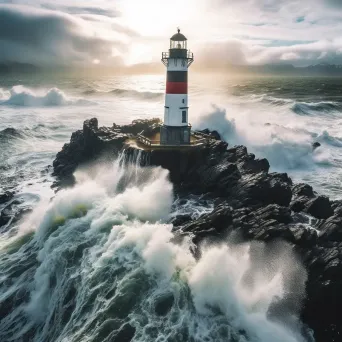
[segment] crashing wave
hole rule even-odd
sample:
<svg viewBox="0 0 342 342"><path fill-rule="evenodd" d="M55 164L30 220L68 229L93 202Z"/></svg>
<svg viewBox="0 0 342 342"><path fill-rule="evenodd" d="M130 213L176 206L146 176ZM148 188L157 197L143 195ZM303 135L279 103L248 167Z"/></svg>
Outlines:
<svg viewBox="0 0 342 342"><path fill-rule="evenodd" d="M52 88L47 91L43 92L36 91L26 87L19 85L13 87L8 91L2 91L2 96L0 99L0 105L21 106L28 107L55 106L78 105L86 105L93 104L95 103L84 99L72 99L66 96L64 92L57 88Z"/></svg>

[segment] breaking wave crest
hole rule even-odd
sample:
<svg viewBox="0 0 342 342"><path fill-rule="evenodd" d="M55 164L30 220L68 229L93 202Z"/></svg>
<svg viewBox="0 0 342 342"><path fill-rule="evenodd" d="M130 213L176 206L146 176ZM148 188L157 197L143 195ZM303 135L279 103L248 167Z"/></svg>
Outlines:
<svg viewBox="0 0 342 342"><path fill-rule="evenodd" d="M95 103L84 99L73 99L68 97L64 92L57 88L52 88L46 91L37 91L20 85L12 87L9 91L1 89L0 94L0 105L2 105L32 107L56 106L77 105L86 105L93 104Z"/></svg>
<svg viewBox="0 0 342 342"><path fill-rule="evenodd" d="M51 202L43 204L37 208L15 236L0 251L0 263L3 285L0 289L1 340L54 341L151 341L208 341L303 342L308 340L302 336L302 328L295 310L291 315L287 315L285 310L271 310L276 305L283 307L295 276L296 302L300 303L304 292L305 272L293 256L281 251L270 259L266 257L262 245L233 246L225 242L217 246L207 245L202 247L202 256L196 260L190 251L191 242L186 238L176 244L172 225L167 223L173 203L173 190L166 170L159 168L141 169L134 165L127 165L123 156L111 166L97 166L77 171L75 175L77 182L74 188L60 191Z"/></svg>

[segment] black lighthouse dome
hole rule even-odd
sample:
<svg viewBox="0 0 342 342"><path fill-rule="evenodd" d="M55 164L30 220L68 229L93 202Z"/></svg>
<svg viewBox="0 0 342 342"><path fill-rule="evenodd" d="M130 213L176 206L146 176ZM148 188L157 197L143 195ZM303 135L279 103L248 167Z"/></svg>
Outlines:
<svg viewBox="0 0 342 342"><path fill-rule="evenodd" d="M179 31L170 38L172 42L173 41L186 41L187 39L181 32L180 34L180 29L177 30Z"/></svg>

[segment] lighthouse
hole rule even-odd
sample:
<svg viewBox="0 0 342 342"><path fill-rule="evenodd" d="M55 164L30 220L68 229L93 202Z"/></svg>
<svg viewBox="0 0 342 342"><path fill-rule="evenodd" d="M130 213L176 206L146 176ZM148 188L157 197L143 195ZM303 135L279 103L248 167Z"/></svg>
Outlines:
<svg viewBox="0 0 342 342"><path fill-rule="evenodd" d="M179 31L170 38L170 47L168 52L162 52L162 61L167 69L165 98L164 117L164 123L161 127L160 134L160 145L190 145L191 127L188 120L189 116L188 95L188 69L194 60L193 55L194 54L187 49L187 38Z"/></svg>

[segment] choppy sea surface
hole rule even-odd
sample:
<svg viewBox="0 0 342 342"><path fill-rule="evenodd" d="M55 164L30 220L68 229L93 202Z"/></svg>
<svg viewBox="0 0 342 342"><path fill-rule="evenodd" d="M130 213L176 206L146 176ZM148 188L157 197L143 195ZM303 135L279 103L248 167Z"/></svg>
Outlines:
<svg viewBox="0 0 342 342"><path fill-rule="evenodd" d="M101 125L123 124L139 118L162 117L165 82L164 76L127 76L23 75L0 78L0 191L16 190L12 203L24 212L20 220L7 223L0 231L0 341L269 341L308 341L299 319L271 318L269 312L275 301L285 297L290 278L289 269L303 273L301 266L291 255L280 255L271 272L253 264L250 251L263 246L232 246L229 242L204 246L201 259L194 259L189 241L177 242L173 237L170 219L179 212L197 215L212 210L212 203L194 197L180 202L174 195L166 171L159 168L142 170L135 165L124 167L124 154L112 165L95 165L96 172L82 169L76 172L76 187L55 194L50 188L53 181L50 168L55 155L70 138L72 132L81 128L84 120L97 116ZM190 75L190 121L194 128L215 128L230 145L243 144L258 157L267 157L273 171L288 172L294 181L310 183L318 192L339 200L342 176L342 86L339 78L233 78L209 75ZM313 151L313 142L318 142L322 145ZM269 260L263 260L263 265L268 265Z"/></svg>

